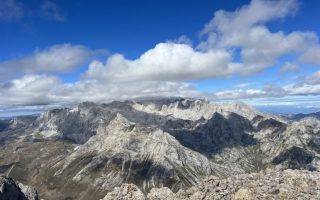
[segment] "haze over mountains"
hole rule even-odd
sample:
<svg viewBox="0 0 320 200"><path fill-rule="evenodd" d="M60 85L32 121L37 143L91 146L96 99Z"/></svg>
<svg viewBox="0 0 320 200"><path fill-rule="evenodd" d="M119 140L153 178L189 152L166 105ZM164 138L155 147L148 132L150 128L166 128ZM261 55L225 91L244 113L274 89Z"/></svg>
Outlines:
<svg viewBox="0 0 320 200"><path fill-rule="evenodd" d="M42 199L100 199L116 188L125 183L131 183L141 190L141 194L147 194L154 188L168 187L174 193L198 184L203 180L212 175L221 179L235 176L241 174L256 173L268 169L274 171L286 169L317 171L320 169L320 122L315 118L307 118L290 123L280 117L258 111L243 103L226 104L222 105L211 103L205 100L182 98L162 98L138 101L117 101L106 104L97 104L90 102L84 102L74 108L56 109L43 113L38 117L19 117L3 123L1 134L0 172L28 185L34 186ZM235 192L236 188L230 191L230 198ZM318 176L316 171L309 174ZM300 173L298 170L289 173Z"/></svg>

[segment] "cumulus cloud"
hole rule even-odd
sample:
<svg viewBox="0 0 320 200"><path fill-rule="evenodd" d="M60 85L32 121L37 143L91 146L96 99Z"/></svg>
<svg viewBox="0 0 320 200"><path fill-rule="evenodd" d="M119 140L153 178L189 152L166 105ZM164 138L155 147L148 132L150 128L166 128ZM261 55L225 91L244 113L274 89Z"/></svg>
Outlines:
<svg viewBox="0 0 320 200"><path fill-rule="evenodd" d="M55 92L60 101L73 102L89 101L100 102L106 102L114 100L124 100L134 98L150 96L194 96L199 94L191 84L186 83L182 82L158 81L146 81L123 83L110 83L106 84L101 82L95 81L81 81L74 84L65 84Z"/></svg>
<svg viewBox="0 0 320 200"><path fill-rule="evenodd" d="M304 77L299 81L295 83L289 84L283 86L279 86L271 84L266 84L263 88L259 89L246 89L226 90L213 93L212 96L213 99L224 100L237 100L241 99L243 100L247 99L260 98L282 98L288 96L309 96L320 95L320 70L308 76Z"/></svg>
<svg viewBox="0 0 320 200"><path fill-rule="evenodd" d="M302 62L311 64L318 65L320 64L320 47L317 45L313 45L312 47L308 48L308 50L301 55L299 59Z"/></svg>
<svg viewBox="0 0 320 200"><path fill-rule="evenodd" d="M286 91L292 95L319 95L320 93L320 71L317 71L312 74L308 76L301 78L301 80L299 82L292 84L287 85L283 87Z"/></svg>
<svg viewBox="0 0 320 200"><path fill-rule="evenodd" d="M304 79L307 84L313 85L320 84L320 71L318 71L312 74L313 75L308 76Z"/></svg>
<svg viewBox="0 0 320 200"><path fill-rule="evenodd" d="M241 100L258 98L275 97L279 98L288 95L287 91L285 91L282 87L274 85L268 84L267 84L261 89L243 89L227 90L216 92L212 94L212 99L223 100Z"/></svg>
<svg viewBox="0 0 320 200"><path fill-rule="evenodd" d="M266 92L262 90L256 89L248 89L246 90L240 89L236 90L227 90L216 92L212 95L213 100L214 99L221 100L240 100L254 98L258 98L266 96Z"/></svg>
<svg viewBox="0 0 320 200"><path fill-rule="evenodd" d="M273 66L277 61L281 57L288 54L294 54L302 56L298 60L302 62L310 61L315 62L319 62L318 49L319 47L317 34L313 32L307 32L295 31L287 34L281 31L275 32L270 31L266 25L270 21L278 19L283 19L289 15L293 15L299 9L299 4L294 0L273 0L269 1L263 0L252 0L250 4L242 7L234 12L227 12L222 10L215 12L213 19L205 26L200 35L206 36L208 39L202 42L198 45L198 49L227 48L238 48L240 52L243 68L241 72L244 75L252 75L262 71L267 68Z"/></svg>
<svg viewBox="0 0 320 200"><path fill-rule="evenodd" d="M105 64L98 61L94 61L89 65L89 69L85 76L87 78L92 78L102 80L132 81L137 80L150 80L173 81L203 79L228 76L240 70L240 66L236 63L232 63L230 54L224 50L210 50L206 52L197 51L188 45L184 44L170 43L161 43L157 45L143 54L138 59L132 60L126 59L122 54L115 54L108 59Z"/></svg>
<svg viewBox="0 0 320 200"><path fill-rule="evenodd" d="M176 39L171 40L167 40L167 43L173 43L182 44L186 44L190 46L194 45L193 44L190 38L189 39L186 35L182 35Z"/></svg>
<svg viewBox="0 0 320 200"><path fill-rule="evenodd" d="M185 36L159 44L153 48L146 51L136 59L128 59L122 54L113 54L104 62L97 60L91 61L86 72L75 83L63 83L58 77L58 73L68 73L87 62L102 51L91 50L85 46L67 44L57 45L41 50L36 50L33 54L17 59L7 61L0 63L0 105L68 105L86 101L105 102L113 100L121 100L139 97L154 96L186 96L206 98L214 100L239 100L261 98L282 98L287 96L320 95L320 71L299 80L295 83L282 86L267 84L261 88L249 89L253 82L247 82L235 85L231 88L212 93L199 92L196 86L186 81L193 80L231 78L235 76L241 76L254 75L274 65L279 59L291 54L295 59L289 62L285 62L280 71L281 73L298 72L300 63L318 63L320 50L317 33L297 31L286 33L281 31L273 32L267 26L270 21L282 19L295 14L299 7L296 0L280 0L276 1L254 0L249 4L233 12L217 11L212 19L201 32L202 40L196 47L192 47L191 41ZM47 0L44 9L58 20L63 21L63 15L59 14L58 7L51 1ZM240 60L235 54L239 52Z"/></svg>
<svg viewBox="0 0 320 200"><path fill-rule="evenodd" d="M128 83L123 82L111 83L106 84L95 80L85 80L74 83L63 83L58 77L45 75L26 75L21 78L13 80L4 84L0 84L0 105L45 105L49 104L72 105L85 101L104 102L115 100L124 100L132 98L151 96L191 96L193 97L201 95L192 84L181 82L159 81L136 81Z"/></svg>
<svg viewBox="0 0 320 200"><path fill-rule="evenodd" d="M303 84L298 84L296 85L291 85L285 86L286 90L289 94L294 95L319 95L320 93L320 84L315 85Z"/></svg>
<svg viewBox="0 0 320 200"><path fill-rule="evenodd" d="M51 105L70 106L84 101L107 102L114 100L123 100L141 97L154 96L174 96L197 97L206 98L214 101L227 100L246 100L266 98L283 98L288 96L305 95L320 95L319 71L309 76L304 80L295 84L290 84L283 87L270 84L266 84L262 89L245 89L225 90L212 93L199 92L194 85L186 82L168 81L140 81L116 82L118 81L104 82L96 79L92 80L84 79L74 83L63 83L58 77L45 75L26 75L19 79L15 79L9 82L0 84L0 98L0 103L2 106L23 105Z"/></svg>
<svg viewBox="0 0 320 200"><path fill-rule="evenodd" d="M26 75L19 79L15 79L11 81L4 84L0 85L0 101L2 105L8 104L11 105L23 104L29 105L46 104L51 103L52 96L51 91L55 89L58 85L60 81L57 77L45 75Z"/></svg>
<svg viewBox="0 0 320 200"><path fill-rule="evenodd" d="M192 48L188 39L184 36L180 37L179 39L158 44L154 48L147 51L138 58L133 60L126 59L122 54L116 54L109 58L105 64L96 61L92 63L86 76L108 80L116 79L121 80L167 80L174 81L204 79L227 77L235 75L254 75L275 64L280 57L289 54L296 54L301 56L301 60L312 60L308 57L314 56L316 50L310 50L310 46L319 47L317 35L313 32L303 32L295 31L288 34L281 31L277 32L272 32L267 28L266 23L277 19L281 19L294 14L298 9L298 3L294 0L267 1L263 0L254 0L248 5L244 6L233 12L227 12L222 10L215 12L213 19L205 26L201 33L207 39L201 42L196 48ZM241 60L235 60L234 49L240 49ZM286 66L286 71L290 66Z"/></svg>
<svg viewBox="0 0 320 200"><path fill-rule="evenodd" d="M233 34L237 31L246 31L253 26L260 23L264 23L273 20L286 17L289 13L294 14L298 8L298 4L296 0L273 0L269 1L263 0L252 0L250 4L242 7L233 12L229 12L222 10L215 12L214 17L204 28L201 33L206 34L211 33L212 31L217 29L220 32Z"/></svg>
<svg viewBox="0 0 320 200"><path fill-rule="evenodd" d="M311 46L318 47L318 36L313 32L305 32L295 31L287 34L281 31L275 32L271 32L266 25L269 21L281 19L294 14L298 9L299 5L297 1L293 0L282 0L276 1L254 0L248 5L244 6L233 12L219 11L215 12L213 19L202 29L201 35L207 37L195 48L192 47L188 39L184 36L176 40L160 43L153 48L145 52L138 59L127 59L123 54L114 54L104 63L98 61L94 61L89 65L89 69L84 76L85 79L92 79L106 82L123 81L148 81L152 80L161 81L182 81L231 77L236 75L254 75L275 64L280 57L289 54L295 54L300 56L300 60L312 60L308 54L314 55L316 50L312 50L312 53L308 53ZM298 66L290 63L286 63L281 70L282 73L289 72L298 71ZM236 60L234 55L234 49L239 49L241 58L240 60Z"/></svg>
<svg viewBox="0 0 320 200"><path fill-rule="evenodd" d="M29 73L56 72L63 73L70 72L81 65L87 62L95 56L105 53L105 51L99 50L91 50L86 47L81 45L62 44L60 45L55 45L43 50L37 50L32 54L28 56L17 59L7 61L0 63L0 80L7 79L13 76Z"/></svg>

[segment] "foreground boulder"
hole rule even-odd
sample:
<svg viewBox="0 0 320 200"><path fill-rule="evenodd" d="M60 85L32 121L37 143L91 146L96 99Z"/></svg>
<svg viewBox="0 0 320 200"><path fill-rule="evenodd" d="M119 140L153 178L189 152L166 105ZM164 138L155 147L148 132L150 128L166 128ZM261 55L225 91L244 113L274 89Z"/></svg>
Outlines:
<svg viewBox="0 0 320 200"><path fill-rule="evenodd" d="M40 199L38 197L37 191L32 187L24 185L20 183L16 183L13 179L7 177L1 176L0 177L0 199L3 200L36 200Z"/></svg>

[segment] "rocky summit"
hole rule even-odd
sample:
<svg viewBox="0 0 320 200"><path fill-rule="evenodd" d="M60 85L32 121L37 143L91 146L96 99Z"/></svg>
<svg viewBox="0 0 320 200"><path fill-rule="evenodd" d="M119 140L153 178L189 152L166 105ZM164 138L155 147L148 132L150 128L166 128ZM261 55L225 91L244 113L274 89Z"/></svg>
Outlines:
<svg viewBox="0 0 320 200"><path fill-rule="evenodd" d="M1 122L0 137L0 173L27 185L35 187L41 199L87 199L91 200L106 199L306 199L316 199L319 194L320 146L320 123L318 118L308 117L295 120L261 112L243 103L218 104L201 99L179 98L156 98L145 100L115 101L107 104L98 104L91 102L84 102L73 108L56 109L45 112L38 116L20 117L10 120L6 119Z"/></svg>
<svg viewBox="0 0 320 200"><path fill-rule="evenodd" d="M122 200L126 199L157 200L165 199L170 200L241 200L272 199L310 199L315 200L320 198L320 173L301 170L293 170L275 171L268 169L257 173L236 175L225 179L213 176L204 179L201 183L186 190L180 190L176 193L173 193L168 187L157 188L153 188L146 196L139 190L137 186L130 184L124 184L120 187L115 188L115 190L107 194L104 199Z"/></svg>

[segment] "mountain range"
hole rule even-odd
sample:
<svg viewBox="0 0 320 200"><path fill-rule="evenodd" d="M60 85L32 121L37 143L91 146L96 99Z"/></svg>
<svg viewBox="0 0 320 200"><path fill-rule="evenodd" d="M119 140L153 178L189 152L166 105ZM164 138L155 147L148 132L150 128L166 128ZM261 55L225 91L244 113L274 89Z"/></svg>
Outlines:
<svg viewBox="0 0 320 200"><path fill-rule="evenodd" d="M36 188L41 199L116 199L119 192L132 190L140 192L136 198L163 199L156 194L162 194L174 199L187 199L186 194L192 190L194 194L204 194L197 190L207 184L214 190L210 177L215 177L219 183L225 182L232 177L236 180L258 175L255 181L265 185L264 180L276 179L279 174L299 179L309 176L318 177L320 168L320 123L318 114L290 116L279 116L258 111L243 103L216 104L207 100L186 98L157 98L144 100L115 101L107 104L98 104L91 102L84 102L73 108L56 109L45 112L38 116L25 116L0 121L0 173L20 182ZM229 191L229 198L234 198L238 190L238 186ZM249 195L247 189L243 189L243 195Z"/></svg>

